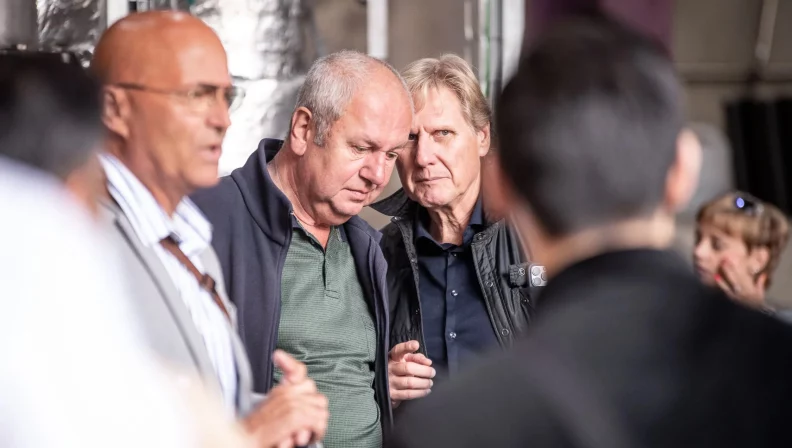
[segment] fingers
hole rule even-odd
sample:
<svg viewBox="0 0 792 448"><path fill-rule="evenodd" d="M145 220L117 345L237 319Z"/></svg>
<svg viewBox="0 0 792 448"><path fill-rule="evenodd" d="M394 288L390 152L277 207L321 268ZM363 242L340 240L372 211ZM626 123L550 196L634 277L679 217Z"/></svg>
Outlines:
<svg viewBox="0 0 792 448"><path fill-rule="evenodd" d="M392 377L390 380L390 387L395 390L423 390L430 389L433 385L433 381L430 379L420 378L412 376L405 376L401 377Z"/></svg>
<svg viewBox="0 0 792 448"><path fill-rule="evenodd" d="M720 266L719 273L715 278L716 284L735 300L753 306L761 305L764 300L765 288L767 279L766 274L762 274L757 277L752 273L739 267L727 258Z"/></svg>
<svg viewBox="0 0 792 448"><path fill-rule="evenodd" d="M294 445L299 447L306 446L311 442L312 434L309 430L302 430L297 432L293 439L294 441Z"/></svg>
<svg viewBox="0 0 792 448"><path fill-rule="evenodd" d="M767 288L767 285L768 277L766 273L763 273L758 276L757 282L757 286L763 291Z"/></svg>
<svg viewBox="0 0 792 448"><path fill-rule="evenodd" d="M420 364L415 362L405 362L389 361L389 375L390 395L393 405L397 406L400 401L416 399L424 397L430 393L434 382L430 379L435 377L436 373L435 369L427 365ZM421 355L420 361L430 361Z"/></svg>
<svg viewBox="0 0 792 448"><path fill-rule="evenodd" d="M291 441L293 440L289 438L284 440L277 445L277 448L294 448L295 444Z"/></svg>
<svg viewBox="0 0 792 448"><path fill-rule="evenodd" d="M749 273L738 270L736 266L727 259L722 265L721 271L727 284L729 284L734 292L738 292L743 291L749 287L754 283Z"/></svg>
<svg viewBox="0 0 792 448"><path fill-rule="evenodd" d="M411 353L404 356L404 361L409 362L413 362L427 366L432 366L432 361L424 355L420 353Z"/></svg>
<svg viewBox="0 0 792 448"><path fill-rule="evenodd" d="M715 277L715 281L719 288L723 290L725 292L730 296L734 296L734 292L732 289L731 285L724 280L723 276L719 275Z"/></svg>
<svg viewBox="0 0 792 448"><path fill-rule="evenodd" d="M283 373L284 382L295 383L305 380L307 377L307 367L282 350L275 350L273 354L273 362Z"/></svg>
<svg viewBox="0 0 792 448"><path fill-rule="evenodd" d="M308 381L293 385L281 384L272 389L265 404L269 402L282 403L287 403L286 407L307 406L311 406L324 409L327 408L327 400L325 396L317 392L313 381ZM290 404L293 406L288 406Z"/></svg>
<svg viewBox="0 0 792 448"><path fill-rule="evenodd" d="M391 399L394 405L398 405L399 402L403 401L416 399L425 397L431 393L431 389L415 390L411 389L405 390L397 390L391 389Z"/></svg>
<svg viewBox="0 0 792 448"><path fill-rule="evenodd" d="M402 377L403 376L412 376L429 379L436 377L436 370L432 367L412 362L399 362L391 361L388 366L390 375Z"/></svg>
<svg viewBox="0 0 792 448"><path fill-rule="evenodd" d="M743 266L739 266L728 258L722 264L721 269L722 277L725 282L736 295L747 298L752 299L757 296L761 296L763 290L759 283L760 278L756 278L754 274L750 272Z"/></svg>
<svg viewBox="0 0 792 448"><path fill-rule="evenodd" d="M413 340L398 344L391 349L390 354L390 359L397 361L401 361L405 355L416 352L420 347L418 341Z"/></svg>
<svg viewBox="0 0 792 448"><path fill-rule="evenodd" d="M324 437L329 416L327 399L323 395L317 394L308 395L304 394L297 394L285 389L276 394L271 395L261 408L257 410L253 427L254 433L263 446L294 446L307 445L313 436L318 440ZM265 440L270 444L264 444Z"/></svg>
<svg viewBox="0 0 792 448"><path fill-rule="evenodd" d="M290 383L284 382L274 387L270 393L270 395L279 394L282 389L287 389L291 393L296 393L311 394L317 392L317 388L314 381L307 377L305 380L295 383Z"/></svg>

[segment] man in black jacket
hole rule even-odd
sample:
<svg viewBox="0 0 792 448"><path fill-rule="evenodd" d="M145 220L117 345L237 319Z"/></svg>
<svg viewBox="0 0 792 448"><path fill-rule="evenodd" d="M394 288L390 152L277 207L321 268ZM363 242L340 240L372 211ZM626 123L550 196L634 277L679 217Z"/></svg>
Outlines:
<svg viewBox="0 0 792 448"><path fill-rule="evenodd" d="M482 159L489 153L491 112L488 103L470 66L457 55L445 55L438 59L423 59L410 64L402 73L416 105L416 116L413 127L415 144L400 154L397 165L403 189L372 207L393 217L392 223L384 228L381 246L389 267L388 282L391 310L391 359L389 364L391 395L394 404L427 395L434 382L455 376L482 353L497 347L509 347L515 336L526 330L531 309L529 286L530 273L519 240L503 219L494 218L481 199Z"/></svg>
<svg viewBox="0 0 792 448"><path fill-rule="evenodd" d="M674 232L674 213L688 201L695 187L701 156L697 140L683 126L682 89L670 61L660 47L622 26L601 18L579 18L560 25L538 40L501 96L498 113L502 167L513 201L518 229L531 243L532 255L545 264L550 275L526 339L508 353L494 356L407 411L393 446L400 447L683 447L792 446L788 424L792 407L792 329L770 317L732 303L722 293L701 284L678 255L668 252Z"/></svg>
<svg viewBox="0 0 792 448"><path fill-rule="evenodd" d="M256 391L266 392L283 378L280 371L273 368L270 358L276 348L286 351L305 364L318 389L329 398L330 418L324 444L330 448L372 448L382 446L382 428L388 428L392 417L387 377L388 335L389 321L385 280L387 267L379 246L380 234L356 215L379 195L390 178L399 151L409 144L413 104L401 78L388 64L360 53L347 51L332 54L314 63L300 91L286 141L264 140L246 163L213 188L195 194L194 199L214 225L213 244L223 268L229 295L238 308L242 338L250 356Z"/></svg>

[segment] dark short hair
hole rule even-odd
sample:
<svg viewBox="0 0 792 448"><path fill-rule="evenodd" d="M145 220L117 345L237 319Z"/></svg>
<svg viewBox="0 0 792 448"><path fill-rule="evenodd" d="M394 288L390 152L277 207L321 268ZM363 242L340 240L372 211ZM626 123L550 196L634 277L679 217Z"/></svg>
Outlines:
<svg viewBox="0 0 792 448"><path fill-rule="evenodd" d="M101 87L79 64L64 61L59 54L41 53L0 54L0 155L29 165L64 179L71 173L85 164L98 147L103 131L101 119Z"/></svg>
<svg viewBox="0 0 792 448"><path fill-rule="evenodd" d="M497 112L502 168L518 194L526 201L545 232L552 236L563 236L591 227L651 214L663 199L667 174L675 159L677 139L684 122L681 87L672 64L661 46L618 23L603 17L575 17L559 24L540 37L521 61L517 72L502 94Z"/></svg>

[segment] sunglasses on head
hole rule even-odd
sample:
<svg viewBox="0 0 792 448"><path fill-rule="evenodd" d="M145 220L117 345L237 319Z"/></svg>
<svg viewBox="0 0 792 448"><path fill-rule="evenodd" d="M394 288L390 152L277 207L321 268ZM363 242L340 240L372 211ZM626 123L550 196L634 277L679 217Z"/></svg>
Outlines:
<svg viewBox="0 0 792 448"><path fill-rule="evenodd" d="M733 206L734 205L736 209L751 216L756 216L762 213L763 209L763 206L760 200L747 194L741 193L735 197Z"/></svg>

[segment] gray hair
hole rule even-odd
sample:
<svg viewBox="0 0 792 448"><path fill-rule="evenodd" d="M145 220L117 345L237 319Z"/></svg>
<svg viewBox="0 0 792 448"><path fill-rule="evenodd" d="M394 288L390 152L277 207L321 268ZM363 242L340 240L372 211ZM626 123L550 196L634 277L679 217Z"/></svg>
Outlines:
<svg viewBox="0 0 792 448"><path fill-rule="evenodd" d="M476 131L480 131L492 122L492 114L489 104L471 67L465 60L454 54L445 54L438 59L430 58L421 59L410 64L402 73L415 102L416 107L420 110L424 105L428 91L432 89L446 88L455 95L461 106L463 115L470 126Z"/></svg>
<svg viewBox="0 0 792 448"><path fill-rule="evenodd" d="M295 111L302 106L311 111L315 130L314 144L322 147L331 127L341 116L357 90L363 82L369 79L371 72L378 67L385 67L399 80L410 102L411 110L414 114L411 96L404 80L397 70L386 62L360 52L351 50L343 50L323 57L314 62L307 74L305 80L298 93Z"/></svg>

